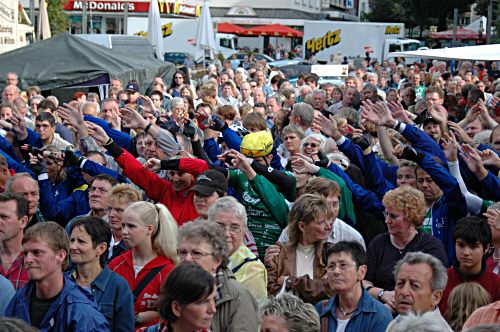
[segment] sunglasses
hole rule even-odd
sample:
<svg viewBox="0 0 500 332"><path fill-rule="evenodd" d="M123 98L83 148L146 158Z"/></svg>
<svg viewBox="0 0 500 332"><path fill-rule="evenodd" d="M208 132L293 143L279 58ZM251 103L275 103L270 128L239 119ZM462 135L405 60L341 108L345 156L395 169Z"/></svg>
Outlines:
<svg viewBox="0 0 500 332"><path fill-rule="evenodd" d="M309 147L309 146L313 148L315 148L319 147L319 144L316 143L306 142L304 144L303 142L303 147Z"/></svg>

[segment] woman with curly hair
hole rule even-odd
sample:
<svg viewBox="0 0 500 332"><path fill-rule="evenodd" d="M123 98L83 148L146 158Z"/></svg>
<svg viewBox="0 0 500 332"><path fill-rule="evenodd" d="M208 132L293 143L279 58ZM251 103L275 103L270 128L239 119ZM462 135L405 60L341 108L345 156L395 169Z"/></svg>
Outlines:
<svg viewBox="0 0 500 332"><path fill-rule="evenodd" d="M436 238L419 230L426 216L426 210L424 196L419 190L409 186L402 186L386 193L382 201L385 208L385 222L387 226L388 232L379 235L370 242L367 252L367 262L368 270L363 283L371 296L388 305L391 310L395 313L394 296L395 280L393 274L395 264L408 253L418 251L430 254L438 258L447 266L447 256L442 242Z"/></svg>

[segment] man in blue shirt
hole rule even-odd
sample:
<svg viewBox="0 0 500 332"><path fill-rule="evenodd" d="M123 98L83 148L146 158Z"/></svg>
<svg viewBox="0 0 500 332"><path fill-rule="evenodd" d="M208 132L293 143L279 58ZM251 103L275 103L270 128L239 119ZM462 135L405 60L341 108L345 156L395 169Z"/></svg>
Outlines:
<svg viewBox="0 0 500 332"><path fill-rule="evenodd" d="M42 331L80 331L85 332L96 331L109 331L109 327L106 319L99 311L95 303L84 294L76 284L62 274L68 265L69 241L65 231L61 226L54 222L44 222L35 225L27 230L22 241L25 254L25 265L28 272L29 281L27 285L17 292L4 313L8 317L14 317L25 321L29 324L38 328Z"/></svg>

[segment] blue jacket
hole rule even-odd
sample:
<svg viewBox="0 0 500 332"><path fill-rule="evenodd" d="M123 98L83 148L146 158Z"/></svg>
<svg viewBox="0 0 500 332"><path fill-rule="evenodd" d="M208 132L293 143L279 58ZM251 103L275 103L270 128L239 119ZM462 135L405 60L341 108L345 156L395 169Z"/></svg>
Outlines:
<svg viewBox="0 0 500 332"><path fill-rule="evenodd" d="M94 300L98 307L100 312L106 317L112 332L134 331L134 299L127 281L117 274L111 271L106 264L102 271L91 284L91 289ZM71 271L66 274L73 280L75 280Z"/></svg>
<svg viewBox="0 0 500 332"><path fill-rule="evenodd" d="M362 331L377 332L384 332L392 319L392 316L389 310L386 306L372 298L364 288L363 293L357 308L351 316L344 332L358 332ZM327 331L334 332L337 330L337 316L336 309L338 306L338 297L336 294L332 299L320 302L316 305L316 309L320 317L321 327L321 331L326 331L324 325L327 324Z"/></svg>
<svg viewBox="0 0 500 332"><path fill-rule="evenodd" d="M447 168L448 163L445 155L441 148L428 134L412 125L406 124L403 131L402 130L402 135L411 142L412 147L419 151L425 152L431 155L439 158L445 166Z"/></svg>
<svg viewBox="0 0 500 332"><path fill-rule="evenodd" d="M453 238L453 234L457 220L467 215L467 206L465 198L461 192L458 182L448 171L439 165L432 158L425 154L423 158L418 165L429 174L433 180L439 187L443 191L443 195L432 205L432 235L438 238L444 243L446 251L448 255L448 263L452 265L455 260L455 246Z"/></svg>
<svg viewBox="0 0 500 332"><path fill-rule="evenodd" d="M105 318L99 311L96 305L89 297L84 294L76 284L67 277L64 277L64 285L57 299L52 303L47 312L40 325L40 331L61 332L91 332L110 331L109 326ZM35 282L31 281L16 293L6 310L6 316L17 318L23 320L29 324L31 323L29 312L31 299L35 290Z"/></svg>

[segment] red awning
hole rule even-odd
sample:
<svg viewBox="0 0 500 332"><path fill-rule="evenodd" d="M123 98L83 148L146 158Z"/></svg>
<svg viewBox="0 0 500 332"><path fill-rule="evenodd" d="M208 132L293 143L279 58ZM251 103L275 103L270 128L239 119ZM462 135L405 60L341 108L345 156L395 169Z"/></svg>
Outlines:
<svg viewBox="0 0 500 332"><path fill-rule="evenodd" d="M241 35L246 35L247 31L246 29L234 24L228 23L221 23L219 24L218 25L218 32L221 33L227 33Z"/></svg>
<svg viewBox="0 0 500 332"><path fill-rule="evenodd" d="M475 31L469 29L463 28L457 28L457 40L479 40L480 38L479 33ZM439 40L452 40L453 36L453 29L449 29L451 30L442 31L431 35L432 39ZM486 38L486 34L483 34L482 39Z"/></svg>
<svg viewBox="0 0 500 332"><path fill-rule="evenodd" d="M264 36L287 37L291 38L296 37L303 37L303 32L290 28L290 27L278 24L271 24L273 25L268 25L255 27L247 30L246 36Z"/></svg>

